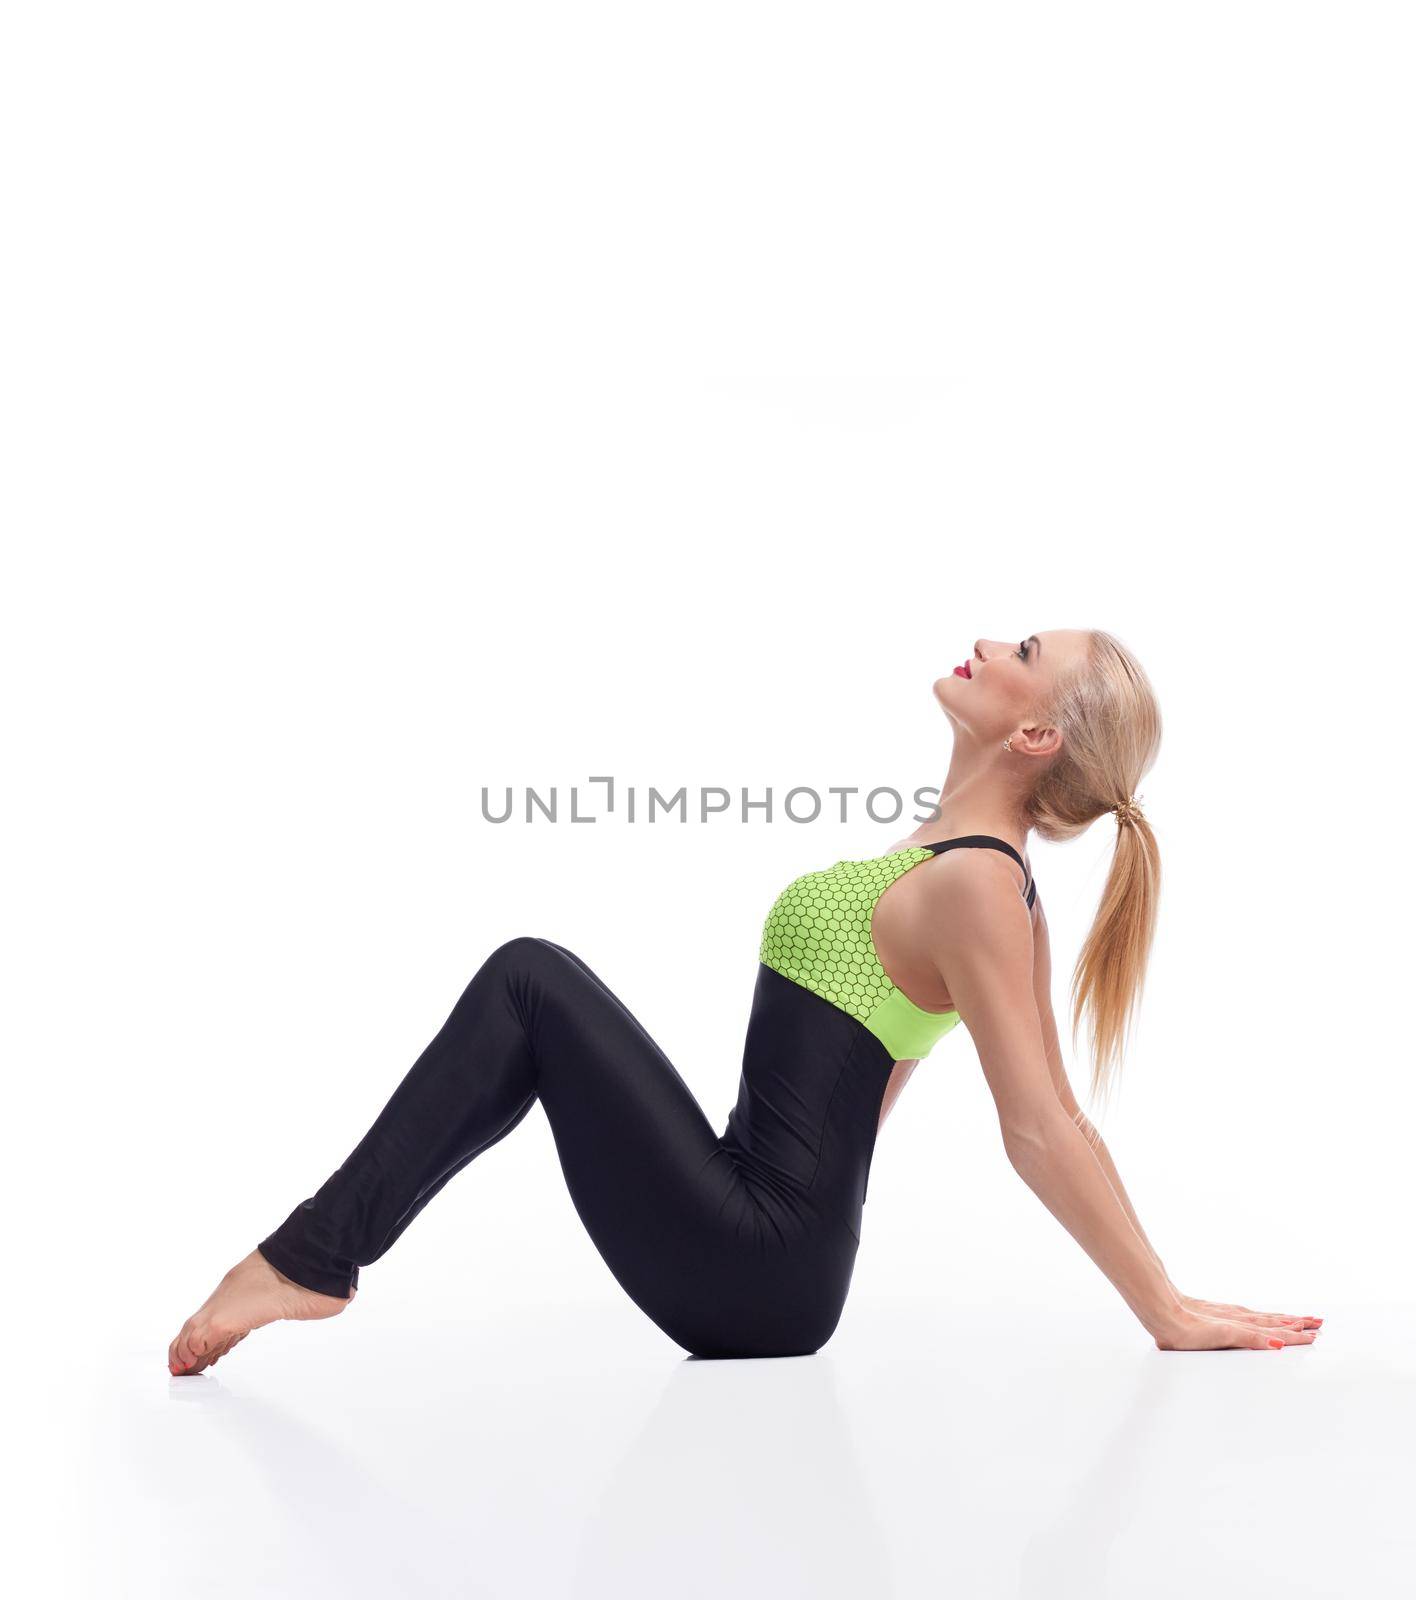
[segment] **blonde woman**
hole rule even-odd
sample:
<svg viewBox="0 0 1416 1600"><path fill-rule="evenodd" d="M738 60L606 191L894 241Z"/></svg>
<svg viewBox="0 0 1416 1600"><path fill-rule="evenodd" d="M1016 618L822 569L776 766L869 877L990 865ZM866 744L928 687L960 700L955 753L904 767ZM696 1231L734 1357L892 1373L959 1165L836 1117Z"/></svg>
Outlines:
<svg viewBox="0 0 1416 1600"><path fill-rule="evenodd" d="M1314 1341L1321 1319L1208 1302L1177 1289L1145 1234L1104 1142L1077 1105L1065 1070L1052 1011L1048 927L1027 856L1029 837L1069 840L1100 819L1115 824L1115 853L1098 912L1074 968L1073 1023L1090 1022L1093 1090L1104 1091L1117 1071L1151 947L1161 877L1157 844L1134 793L1160 747L1161 719L1147 676L1122 642L1100 630L1052 630L1014 643L979 639L970 658L933 686L954 738L937 817L882 856L803 875L778 896L765 925L737 1102L719 1135L678 1073L624 1006L574 954L543 938L513 938L492 953L345 1163L226 1275L168 1347L169 1370L180 1375L210 1367L253 1329L275 1320L330 1317L354 1299L359 1270L384 1254L429 1200L466 1164L511 1132L538 1102L549 1119L568 1189L588 1232L626 1293L674 1342L703 1358L813 1354L835 1331L851 1282L876 1134L918 1062L961 1019L970 1031L997 1107L1004 1149L1014 1169L1093 1259L1161 1350L1276 1349Z"/></svg>

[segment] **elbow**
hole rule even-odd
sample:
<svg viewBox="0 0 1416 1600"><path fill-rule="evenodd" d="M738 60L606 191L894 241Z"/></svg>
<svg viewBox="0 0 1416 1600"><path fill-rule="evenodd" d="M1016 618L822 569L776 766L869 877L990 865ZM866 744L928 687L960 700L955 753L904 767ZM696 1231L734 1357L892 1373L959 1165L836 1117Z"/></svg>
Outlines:
<svg viewBox="0 0 1416 1600"><path fill-rule="evenodd" d="M1001 1124L1005 1152L1013 1167L1026 1182L1053 1163L1066 1138L1075 1135L1076 1127L1059 1103L1040 1106L1026 1113L1011 1117Z"/></svg>

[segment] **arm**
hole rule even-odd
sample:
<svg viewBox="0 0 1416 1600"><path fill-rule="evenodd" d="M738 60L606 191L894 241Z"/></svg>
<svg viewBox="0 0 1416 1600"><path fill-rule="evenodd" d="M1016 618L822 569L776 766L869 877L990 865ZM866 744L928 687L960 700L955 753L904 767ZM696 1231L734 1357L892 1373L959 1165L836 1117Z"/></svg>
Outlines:
<svg viewBox="0 0 1416 1600"><path fill-rule="evenodd" d="M1006 862L982 851L956 853L947 867L936 871L937 916L932 918L931 955L971 1035L996 1104L1004 1147L1012 1166L1100 1268L1162 1349L1257 1348L1307 1338L1290 1332L1286 1341L1272 1340L1270 1328L1198 1315L1180 1302L1156 1256L1137 1229L1082 1130L1064 1106L1054 1079L1033 986L1033 932L1029 910L1018 893L1014 872Z"/></svg>
<svg viewBox="0 0 1416 1600"><path fill-rule="evenodd" d="M1052 1082L1064 1110L1081 1131L1140 1239L1163 1274L1165 1268L1142 1226L1110 1153L1100 1133L1086 1116L1076 1100L1065 1069L1052 1002L1051 988L1052 972L1050 942L1045 914L1039 897L1033 907L1033 994L1042 1029L1043 1041ZM1177 1299L1185 1298L1174 1290Z"/></svg>
<svg viewBox="0 0 1416 1600"><path fill-rule="evenodd" d="M1142 1226L1104 1139L1079 1106L1065 1070L1053 1008L1051 991L1052 969L1049 932L1040 897L1035 900L1033 911L1033 990L1052 1081L1063 1109L1082 1132L1139 1237L1165 1277L1177 1302L1188 1311L1213 1318L1251 1320L1259 1327L1319 1327L1321 1318L1261 1313L1239 1304L1210 1302L1184 1293L1175 1287Z"/></svg>

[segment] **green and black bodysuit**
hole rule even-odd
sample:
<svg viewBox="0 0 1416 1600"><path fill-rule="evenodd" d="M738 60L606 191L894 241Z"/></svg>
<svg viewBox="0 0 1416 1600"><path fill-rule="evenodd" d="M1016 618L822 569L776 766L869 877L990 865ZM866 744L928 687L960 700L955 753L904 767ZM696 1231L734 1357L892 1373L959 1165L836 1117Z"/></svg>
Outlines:
<svg viewBox="0 0 1416 1600"><path fill-rule="evenodd" d="M1035 890L1018 851L990 835L970 835L808 874L790 884L770 910L762 940L736 1104L719 1134L682 1076L625 1005L578 955L542 937L512 938L488 957L356 1148L318 1190L257 1246L290 1279L325 1294L348 1297L364 1267L384 1254L429 1201L462 1167L510 1133L536 1104L544 1110L575 1208L611 1271L636 1304L682 1347L705 1358L813 1353L835 1330L851 1282L880 1110L895 1061L922 1056L959 1021L958 1012L930 1013L911 1003L884 974L870 934L875 901L901 874L947 849L974 845L1004 850L1024 868L1029 906ZM456 1252L445 1264L450 1279L468 1270ZM489 1211L480 1225L502 1227L509 1219Z"/></svg>

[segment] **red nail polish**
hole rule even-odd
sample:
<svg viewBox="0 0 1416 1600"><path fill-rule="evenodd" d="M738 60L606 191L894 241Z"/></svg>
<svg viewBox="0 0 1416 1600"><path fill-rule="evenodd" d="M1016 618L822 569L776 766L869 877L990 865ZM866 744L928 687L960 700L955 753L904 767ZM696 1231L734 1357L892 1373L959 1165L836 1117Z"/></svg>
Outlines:
<svg viewBox="0 0 1416 1600"><path fill-rule="evenodd" d="M1276 1339L1269 1339L1268 1342L1269 1346L1276 1349L1282 1349L1284 1346L1284 1341Z"/></svg>

